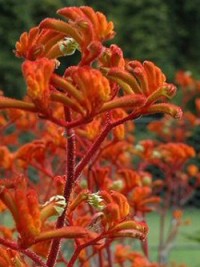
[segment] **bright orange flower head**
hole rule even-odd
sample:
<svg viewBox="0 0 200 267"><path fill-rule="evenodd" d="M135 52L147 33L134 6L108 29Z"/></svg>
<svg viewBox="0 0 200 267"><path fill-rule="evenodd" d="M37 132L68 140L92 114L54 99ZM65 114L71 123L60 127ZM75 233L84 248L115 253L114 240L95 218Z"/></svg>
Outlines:
<svg viewBox="0 0 200 267"><path fill-rule="evenodd" d="M58 13L68 19L68 23L76 26L80 31L84 29L84 28L87 29L89 38L93 39L94 40L104 41L112 38L115 34L113 30L114 26L112 22L108 22L105 16L100 12L95 12L91 7L85 6L81 6L83 7L69 7L58 10ZM81 33L83 34L83 30Z"/></svg>
<svg viewBox="0 0 200 267"><path fill-rule="evenodd" d="M85 6L81 7L71 7L65 8L58 10L58 14L64 16L69 21L65 22L60 20L52 19L45 19L40 25L41 28L46 28L57 32L64 35L68 38L72 38L73 42L76 42L80 47L82 55L82 59L80 65L84 65L89 64L94 60L100 56L103 50L102 42L106 40L111 39L114 35L113 26L113 22L108 22L105 16L100 12L95 12L92 8ZM60 45L63 47L63 44Z"/></svg>
<svg viewBox="0 0 200 267"><path fill-rule="evenodd" d="M11 188L5 188L7 187L2 188L0 193L0 197L3 202L9 209L15 221L17 230L20 235L20 244L23 246L28 246L33 243L35 238L40 232L41 223L40 218L40 213L37 195L35 191L31 189L27 189L26 181L22 176L21 179L18 179L18 183L14 185L14 190ZM17 182L15 179L13 183Z"/></svg>
<svg viewBox="0 0 200 267"><path fill-rule="evenodd" d="M78 67L74 69L75 70L71 72L70 77L72 80L77 89L81 93L82 97L81 103L84 108L85 108L88 115L97 113L101 108L105 102L107 102L110 98L110 88L109 81L103 76L99 70L94 69L84 66L86 67Z"/></svg>
<svg viewBox="0 0 200 267"><path fill-rule="evenodd" d="M175 95L176 91L176 87L174 85L166 83L166 78L160 69L150 61L146 61L142 64L141 62L135 60L127 62L125 70L118 67L114 67L108 68L103 67L101 68L104 74L111 80L119 84L125 93L130 97L134 95L134 97L141 95L146 98L146 102L139 108L141 110L141 114L162 113L166 113L176 118L180 118L182 114L181 109L172 104L166 103L162 103L162 98L171 98Z"/></svg>
<svg viewBox="0 0 200 267"><path fill-rule="evenodd" d="M33 27L29 32L25 32L20 36L20 40L16 43L16 47L15 54L18 57L23 57L24 59L31 60L35 60L38 58L44 57L51 58L55 58L53 54L52 56L51 48L64 38L64 34L58 33L58 32L45 29L40 31L39 27ZM56 56L60 56L64 54L60 50Z"/></svg>
<svg viewBox="0 0 200 267"><path fill-rule="evenodd" d="M184 163L189 159L195 156L195 152L194 148L183 143L169 143L165 144L162 144L155 149L156 153L158 153L158 157L164 161L164 162L172 164L182 164Z"/></svg>
<svg viewBox="0 0 200 267"><path fill-rule="evenodd" d="M55 61L53 60L49 60L45 58L41 58L33 62L31 61L26 61L23 63L22 68L23 74L27 84L28 89L27 93L28 95L36 106L37 106L39 110L47 110L48 106L49 106L50 92L50 87L49 82L52 74L55 68Z"/></svg>
<svg viewBox="0 0 200 267"><path fill-rule="evenodd" d="M127 200L125 196L122 194L118 192L114 191L112 191L109 193L106 191L100 191L100 194L98 194L102 197L105 207L103 210L103 211L105 218L105 223L109 225L109 227L110 227L117 224L117 222L119 222L126 218L126 217L129 213L129 205Z"/></svg>

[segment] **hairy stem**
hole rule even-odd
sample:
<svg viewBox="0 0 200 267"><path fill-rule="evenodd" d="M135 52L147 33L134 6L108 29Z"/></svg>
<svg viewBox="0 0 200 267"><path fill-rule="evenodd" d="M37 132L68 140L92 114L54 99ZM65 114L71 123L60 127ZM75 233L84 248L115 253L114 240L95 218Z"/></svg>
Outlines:
<svg viewBox="0 0 200 267"><path fill-rule="evenodd" d="M58 219L57 221L56 228L62 228L64 225L66 212L69 201L73 186L74 182L74 176L75 156L75 135L73 130L71 129L66 129L67 141L67 149L66 147L67 153L67 160L66 169L67 179L64 191L64 196L67 204L65 209L62 214ZM54 239L52 242L51 247L47 261L47 267L51 267L55 266L56 261L60 249L61 239ZM66 108L65 111L66 121L70 122L71 120L71 114L70 110Z"/></svg>

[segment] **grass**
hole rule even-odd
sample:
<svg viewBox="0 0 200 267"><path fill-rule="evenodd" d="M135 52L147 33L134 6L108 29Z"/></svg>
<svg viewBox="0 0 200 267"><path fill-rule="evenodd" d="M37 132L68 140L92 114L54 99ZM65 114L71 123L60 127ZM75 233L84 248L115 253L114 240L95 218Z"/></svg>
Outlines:
<svg viewBox="0 0 200 267"><path fill-rule="evenodd" d="M187 238L186 237L187 234L191 235L195 233L200 230L200 210L196 209L187 209L184 213L183 219L187 220L187 219L191 220L191 224L187 225L183 225L181 226L173 247L169 256L169 262L175 262L181 264L185 264L189 267L200 267L200 253L199 255L200 247L200 243L194 241ZM159 236L159 217L156 213L152 213L148 215L147 219L149 226L150 230L149 235L150 252L150 256L151 260L157 260L157 251ZM167 217L167 221L166 223L168 227L170 218L170 212Z"/></svg>

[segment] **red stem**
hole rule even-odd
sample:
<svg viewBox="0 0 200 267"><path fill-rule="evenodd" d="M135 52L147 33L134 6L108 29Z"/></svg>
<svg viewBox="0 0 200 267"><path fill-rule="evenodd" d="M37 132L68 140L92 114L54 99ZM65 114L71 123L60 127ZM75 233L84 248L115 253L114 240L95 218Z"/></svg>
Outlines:
<svg viewBox="0 0 200 267"><path fill-rule="evenodd" d="M40 257L33 252L27 249L23 250L25 249L20 249L20 248L16 242L6 240L0 237L0 244L4 246L13 250L15 250L22 253L30 258L33 262L39 266L46 267L48 266L42 261Z"/></svg>
<svg viewBox="0 0 200 267"><path fill-rule="evenodd" d="M103 267L104 265L103 259L102 250L99 250L98 253L99 263L99 267Z"/></svg>
<svg viewBox="0 0 200 267"><path fill-rule="evenodd" d="M92 240L91 240L88 242L83 244L78 247L77 248L74 253L67 266L68 267L73 267L74 264L81 251L85 248L91 245L95 244L95 243L103 238L103 234L100 235L96 238Z"/></svg>
<svg viewBox="0 0 200 267"><path fill-rule="evenodd" d="M93 156L94 156L96 152L99 148L102 143L112 129L113 128L129 120L138 118L140 112L138 113L136 112L135 114L134 112L122 119L112 123L109 123L109 119L108 118L107 123L104 129L99 136L98 136L96 140L92 145L85 156L80 162L77 166L75 170L75 175L74 177L75 181L78 179L81 173L84 168L88 163Z"/></svg>
<svg viewBox="0 0 200 267"><path fill-rule="evenodd" d="M112 258L112 256L110 246L110 244L108 244L107 248L106 246L107 255L108 259L107 257L108 261L108 267L112 267L112 261L113 263Z"/></svg>
<svg viewBox="0 0 200 267"><path fill-rule="evenodd" d="M67 179L64 191L64 196L67 204L65 209L61 216L57 219L56 229L61 228L64 226L66 212L73 186L74 182L74 177L75 157L75 135L73 130L71 129L66 129L66 133L68 137L67 142L67 162L66 167ZM50 267L54 267L57 259L60 248L61 239L54 239L52 242L51 247L47 261L47 266ZM70 122L71 120L71 113L69 109L65 108L65 111L66 121Z"/></svg>

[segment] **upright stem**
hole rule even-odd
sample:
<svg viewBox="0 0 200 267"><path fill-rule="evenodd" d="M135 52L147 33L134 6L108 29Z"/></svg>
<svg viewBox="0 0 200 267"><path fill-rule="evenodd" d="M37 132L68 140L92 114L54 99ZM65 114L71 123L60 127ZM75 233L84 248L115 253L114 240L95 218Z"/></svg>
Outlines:
<svg viewBox="0 0 200 267"><path fill-rule="evenodd" d="M103 267L103 258L102 251L101 249L98 253L99 263L99 267Z"/></svg>
<svg viewBox="0 0 200 267"><path fill-rule="evenodd" d="M165 225L166 211L161 211L160 220L160 224L159 239L158 257L158 261L159 263L163 263L163 255L164 243L164 239Z"/></svg>
<svg viewBox="0 0 200 267"><path fill-rule="evenodd" d="M112 267L112 261L113 263L111 250L110 248L110 244L108 244L108 246L106 248L107 253L108 267Z"/></svg>
<svg viewBox="0 0 200 267"><path fill-rule="evenodd" d="M65 199L67 204L65 209L62 214L58 219L56 224L56 228L62 228L64 225L65 220L65 216L67 208L72 190L74 182L74 178L75 158L75 135L73 130L71 129L66 129L67 141L67 149L66 147L67 153L66 151L67 157L66 172L67 180L65 185L64 194ZM47 266L50 267L54 267L57 259L60 248L61 239L54 239L52 242L51 247L47 261ZM71 120L71 113L69 109L65 108L65 111L66 121L70 122Z"/></svg>
<svg viewBox="0 0 200 267"><path fill-rule="evenodd" d="M115 127L129 120L132 120L138 118L140 114L140 112L133 112L126 117L117 121L111 123L109 114L107 114L107 120L106 125L104 129L90 148L86 155L83 158L77 166L75 172L74 178L76 181L79 177L81 173L84 168L88 163L91 158L95 155L96 151L98 151L99 148L102 143L107 136L110 131Z"/></svg>
<svg viewBox="0 0 200 267"><path fill-rule="evenodd" d="M88 163L90 159L94 156L96 152L104 140L105 139L112 128L112 126L111 124L107 124L104 129L93 144L90 148L86 155L85 156L77 166L75 172L75 179L76 181L79 177L81 173L84 168Z"/></svg>

